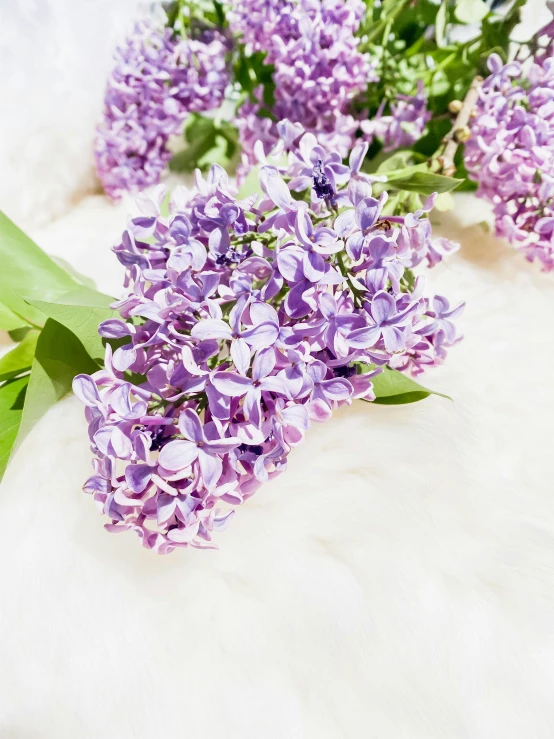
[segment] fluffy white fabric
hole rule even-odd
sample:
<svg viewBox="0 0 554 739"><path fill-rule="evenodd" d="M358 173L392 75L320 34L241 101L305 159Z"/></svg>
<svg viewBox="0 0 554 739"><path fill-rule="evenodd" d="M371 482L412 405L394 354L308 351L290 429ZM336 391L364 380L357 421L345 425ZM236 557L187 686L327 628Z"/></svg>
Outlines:
<svg viewBox="0 0 554 739"><path fill-rule="evenodd" d="M173 736L201 739L350 739L357 736L384 739L551 739L554 722L554 508L552 504L553 330L554 281L477 226L488 210L472 197L458 196L455 214L440 214L439 229L463 241L462 252L430 274L435 290L468 304L462 323L465 337L442 369L427 373L426 383L455 397L455 403L434 397L415 405L395 408L359 403L311 430L304 445L291 455L289 470L240 509L214 552L183 551L162 558L142 550L133 534L107 535L91 498L79 492L91 464L82 409L74 398L65 399L46 416L20 449L1 486L0 589L0 736L11 739L128 739ZM16 198L18 187L37 195L46 176L42 216L66 210L88 169L91 117L84 121L75 113L70 123L46 121L45 148L38 148L39 171L31 175L33 156L9 172L16 189L6 210L23 225L33 226L30 209ZM117 293L121 275L108 248L121 232L130 205L111 206L99 195L82 199L67 215L31 232L42 246L95 278L102 289ZM77 2L71 5L87 31L80 70L96 62L92 37L104 45L99 17L115 4ZM79 129L83 138L74 151L69 132ZM64 189L75 166L75 189ZM17 90L21 116L28 99ZM48 168L57 165L65 180ZM59 137L56 157L50 148Z"/></svg>

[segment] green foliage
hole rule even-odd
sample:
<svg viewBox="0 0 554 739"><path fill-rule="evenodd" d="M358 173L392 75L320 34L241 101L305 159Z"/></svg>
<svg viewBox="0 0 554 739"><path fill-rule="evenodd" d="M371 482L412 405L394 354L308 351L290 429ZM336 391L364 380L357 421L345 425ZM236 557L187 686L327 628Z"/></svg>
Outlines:
<svg viewBox="0 0 554 739"><path fill-rule="evenodd" d="M5 383L0 386L0 480L1 480L11 456L14 445L19 431L23 409L24 401L29 379L28 377L23 377Z"/></svg>
<svg viewBox="0 0 554 739"><path fill-rule="evenodd" d="M184 134L186 144L186 148L174 155L169 164L170 170L174 172L189 173L198 168L205 170L213 163L217 163L226 168L238 152L238 132L235 126L226 121L206 117L199 114L191 114L188 119Z"/></svg>
<svg viewBox="0 0 554 739"><path fill-rule="evenodd" d="M460 23L469 24L473 24L481 22L490 12L489 8L483 0L457 0L455 8L455 17Z"/></svg>
<svg viewBox="0 0 554 739"><path fill-rule="evenodd" d="M0 386L0 479L10 458L31 429L56 402L71 392L73 378L79 373L91 373L97 370L98 366L87 353L81 343L71 331L61 324L49 318L38 338L30 376L13 381L21 383L21 389L26 388L24 396L18 395L13 405L7 409L7 423L9 423L9 432L2 436L3 421L2 398L4 394L8 400L15 392L11 389L12 381Z"/></svg>
<svg viewBox="0 0 554 739"><path fill-rule="evenodd" d="M119 314L108 307L113 299L107 298L104 306L66 304L62 303L49 303L34 300L30 301L32 305L40 310L45 314L70 330L80 341L90 357L101 363L104 356L104 346L98 332L98 326L102 321Z"/></svg>
<svg viewBox="0 0 554 739"><path fill-rule="evenodd" d="M262 100L270 109L274 104L275 85L273 81L274 66L265 62L266 56L266 52L256 52L247 56L244 46L238 48L233 69L235 81L237 82L243 93L252 97L252 94L258 87L263 86L263 91Z"/></svg>
<svg viewBox="0 0 554 739"><path fill-rule="evenodd" d="M450 400L448 396L436 392L421 385L410 377L390 368L385 367L381 373L372 379L375 394L376 398L374 402L378 404L391 405L413 403L424 399L432 395L436 395ZM368 371L374 367L362 365L362 371Z"/></svg>
<svg viewBox="0 0 554 739"><path fill-rule="evenodd" d="M8 332L16 330L26 325L25 321L14 313L6 306L0 303L0 331L6 331Z"/></svg>
<svg viewBox="0 0 554 739"><path fill-rule="evenodd" d="M21 295L25 294L41 300L54 300L59 296L79 287L79 283L43 251L4 214L0 210L0 259L3 265L0 271L0 303L20 318L20 325L30 324L43 326L45 318L42 313L25 302Z"/></svg>
<svg viewBox="0 0 554 739"><path fill-rule="evenodd" d="M15 346L12 350L0 357L0 382L11 380L29 371L32 365L35 353L36 346L39 335L39 331L34 329L27 333L20 343Z"/></svg>
<svg viewBox="0 0 554 739"><path fill-rule="evenodd" d="M97 331L99 322L114 314L109 306L113 299L95 290L90 281L66 269L45 253L8 218L0 211L0 257L4 266L0 273L0 329L8 332L17 345L0 359L0 480L15 448L24 436L49 407L71 390L72 379L78 372L95 372L105 352Z"/></svg>
<svg viewBox="0 0 554 739"><path fill-rule="evenodd" d="M389 184L395 189L418 193L419 194L428 196L435 192L440 193L451 191L461 184L463 180L432 173L416 166L399 171L391 173L387 175L387 188Z"/></svg>
<svg viewBox="0 0 554 739"><path fill-rule="evenodd" d="M260 167L259 165L252 168L245 179L238 193L238 199L244 199L253 194L261 194L261 189L259 179Z"/></svg>
<svg viewBox="0 0 554 739"><path fill-rule="evenodd" d="M79 304L104 305L112 299L98 292L90 286L91 282L83 278L89 284L84 284L63 268L43 251L0 210L0 258L4 266L0 271L0 321L5 321L0 326L1 330L11 330L31 325L39 328L43 326L46 320L46 314L33 305L33 301L56 302L61 300L68 304Z"/></svg>
<svg viewBox="0 0 554 739"><path fill-rule="evenodd" d="M366 112L369 118L373 118L384 101L384 114L388 113L399 94L415 95L419 83L423 83L432 117L425 135L413 146L414 152L432 158L440 149L443 138L453 125L446 108L451 100L464 98L475 76L488 74L486 60L493 51L506 58L512 30L519 20L520 10L526 0L517 0L501 13L491 10L484 0L421 0L405 3L400 0L376 4L371 0L367 0L367 17L360 32L362 49L369 52L378 62L379 82L369 84L367 92L356 103L357 112ZM452 41L456 38L466 38L460 31L467 24L475 25L480 30L465 41ZM466 175L461 157L457 157L455 162L458 166L457 177L463 180ZM473 183L464 182L461 189L474 189ZM369 159L377 155L379 151L369 151Z"/></svg>

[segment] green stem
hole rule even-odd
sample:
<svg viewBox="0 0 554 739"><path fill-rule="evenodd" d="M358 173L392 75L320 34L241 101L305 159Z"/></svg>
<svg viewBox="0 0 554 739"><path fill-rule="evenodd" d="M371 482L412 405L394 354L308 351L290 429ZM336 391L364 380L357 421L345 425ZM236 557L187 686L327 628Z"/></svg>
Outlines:
<svg viewBox="0 0 554 739"><path fill-rule="evenodd" d="M392 24L396 18L412 0L401 0L393 11L386 17L378 21L365 35L365 37L362 51L366 49L366 45L373 43L377 38L381 37L386 30L387 26Z"/></svg>
<svg viewBox="0 0 554 739"><path fill-rule="evenodd" d="M354 297L355 303L358 303L356 307L362 307L364 299L364 295L354 284L351 277L350 273L348 269L344 263L344 257L343 252L337 252L336 257L339 268L341 273L346 279L348 285Z"/></svg>

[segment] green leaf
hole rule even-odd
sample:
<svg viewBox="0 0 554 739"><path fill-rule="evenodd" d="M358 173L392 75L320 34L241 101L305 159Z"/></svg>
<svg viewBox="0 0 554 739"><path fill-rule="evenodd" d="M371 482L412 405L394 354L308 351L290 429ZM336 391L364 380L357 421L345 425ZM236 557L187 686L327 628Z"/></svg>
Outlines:
<svg viewBox="0 0 554 739"><path fill-rule="evenodd" d="M0 302L14 313L26 320L18 322L20 327L26 321L41 327L44 322L44 315L23 300L22 293L41 300L51 301L63 294L78 288L80 284L44 252L4 214L0 210L0 260L2 264L0 271Z"/></svg>
<svg viewBox="0 0 554 739"><path fill-rule="evenodd" d="M207 118L198 114L194 114L189 117L187 125L185 129L185 139L187 143L187 148L174 155L169 164L170 170L174 172L193 172L199 165L199 160L207 154L216 144L217 130L215 120L211 118Z"/></svg>
<svg viewBox="0 0 554 739"><path fill-rule="evenodd" d="M9 337L14 343L18 343L22 341L25 337L29 331L36 330L29 326L25 326L18 329L15 329L8 332Z"/></svg>
<svg viewBox="0 0 554 739"><path fill-rule="evenodd" d="M5 383L0 386L0 481L4 473L10 458L20 427L25 396L29 380L29 377L23 377Z"/></svg>
<svg viewBox="0 0 554 739"><path fill-rule="evenodd" d="M259 180L260 168L259 165L252 168L243 182L238 194L237 199L241 200L246 198L255 193L261 194L261 188Z"/></svg>
<svg viewBox="0 0 554 739"><path fill-rule="evenodd" d="M456 0L455 16L458 21L465 24L474 24L479 23L489 14L489 8L483 0Z"/></svg>
<svg viewBox="0 0 554 739"><path fill-rule="evenodd" d="M463 180L444 176L427 171L423 171L418 166L402 170L396 173L391 173L387 175L387 181L397 189L418 193L424 195L429 195L435 192L440 193L447 192L454 189L463 182Z"/></svg>
<svg viewBox="0 0 554 739"><path fill-rule="evenodd" d="M14 313L6 306L0 302L0 331L14 331L27 325L25 321Z"/></svg>
<svg viewBox="0 0 554 739"><path fill-rule="evenodd" d="M184 134L187 147L174 155L169 164L171 171L178 172L193 172L196 168L207 169L213 163L218 163L226 167L238 151L238 131L235 126L227 121L207 117L197 114L191 114L188 119Z"/></svg>
<svg viewBox="0 0 554 739"><path fill-rule="evenodd" d="M77 270L66 260L57 256L52 256L53 261L63 268L65 271L79 283L86 287L96 291L96 285L93 279L87 276L82 274Z"/></svg>
<svg viewBox="0 0 554 739"><path fill-rule="evenodd" d="M413 403L424 399L433 394L451 400L448 396L429 389L423 386L408 376L395 370L385 367L381 373L372 379L374 390L376 396L375 403L389 405ZM364 371L368 371L374 367L369 366L363 366Z"/></svg>
<svg viewBox="0 0 554 739"><path fill-rule="evenodd" d="M97 370L98 366L89 356L81 343L69 329L49 317L39 336L30 376L28 380L28 385L17 439L14 435L10 448L7 452L6 465L9 458L31 429L56 402L71 392L73 378L80 373L90 374ZM0 448L0 458L7 451Z"/></svg>
<svg viewBox="0 0 554 739"><path fill-rule="evenodd" d="M448 0L442 0L436 16L435 27L435 36L437 44L440 47L444 46L445 42L445 36L447 16Z"/></svg>
<svg viewBox="0 0 554 739"><path fill-rule="evenodd" d="M38 337L40 332L36 330L31 330L25 336L19 344L15 346L12 350L0 357L0 382L12 379L31 369Z"/></svg>
<svg viewBox="0 0 554 739"><path fill-rule="evenodd" d="M69 302L57 303L52 303L30 299L29 302L40 311L64 326L72 332L81 343L91 358L102 361L104 356L104 347L101 338L98 333L98 327L101 322L119 313L109 308L109 303L114 302L112 298L96 293L96 302L103 302L102 306L71 303L71 293L66 297Z"/></svg>

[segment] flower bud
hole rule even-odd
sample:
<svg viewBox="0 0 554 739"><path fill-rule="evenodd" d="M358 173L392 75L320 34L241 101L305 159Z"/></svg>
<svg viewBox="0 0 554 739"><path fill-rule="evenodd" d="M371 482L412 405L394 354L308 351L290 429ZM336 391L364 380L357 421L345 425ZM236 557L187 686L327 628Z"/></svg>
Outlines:
<svg viewBox="0 0 554 739"><path fill-rule="evenodd" d="M459 113L462 108L462 101L458 100L451 100L448 105L448 109L451 114L456 115Z"/></svg>
<svg viewBox="0 0 554 739"><path fill-rule="evenodd" d="M459 143L464 143L468 141L471 137L471 130L467 125L462 127L458 128L454 131L454 139Z"/></svg>

